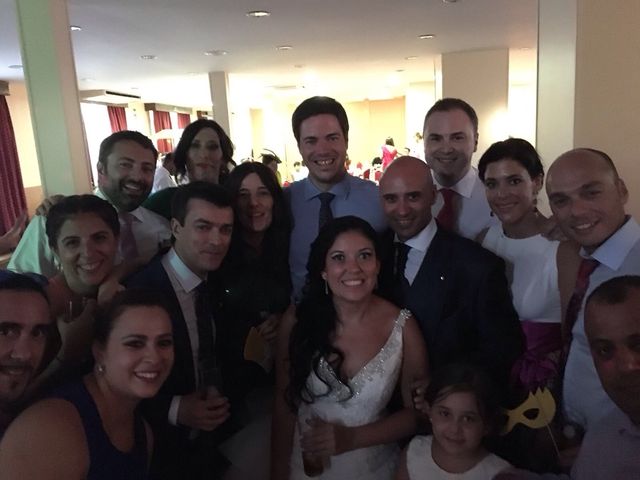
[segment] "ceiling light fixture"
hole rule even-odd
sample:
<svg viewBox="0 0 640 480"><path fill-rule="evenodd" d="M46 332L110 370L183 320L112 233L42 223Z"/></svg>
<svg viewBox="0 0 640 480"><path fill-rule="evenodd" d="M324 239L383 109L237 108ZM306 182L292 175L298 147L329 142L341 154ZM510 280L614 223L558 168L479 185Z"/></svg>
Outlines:
<svg viewBox="0 0 640 480"><path fill-rule="evenodd" d="M436 35L434 34L423 34L419 36L419 39L423 40L428 39L432 39L436 37Z"/></svg>
<svg viewBox="0 0 640 480"><path fill-rule="evenodd" d="M141 55L140 58L144 60L153 60L157 59L157 56L155 55Z"/></svg>
<svg viewBox="0 0 640 480"><path fill-rule="evenodd" d="M21 69L24 67L20 64L12 64L14 65L9 65L8 68L13 69Z"/></svg>
<svg viewBox="0 0 640 480"><path fill-rule="evenodd" d="M70 30L73 31L82 31L82 27L77 25L70 25Z"/></svg>
<svg viewBox="0 0 640 480"><path fill-rule="evenodd" d="M294 48L290 45L281 45L274 47L279 51L288 51L293 49Z"/></svg>
<svg viewBox="0 0 640 480"><path fill-rule="evenodd" d="M255 11L250 11L246 13L246 16L251 17L258 18L267 17L271 15L271 13L267 11L263 10L257 10Z"/></svg>
<svg viewBox="0 0 640 480"><path fill-rule="evenodd" d="M207 56L224 56L228 55L229 52L225 50L215 49L217 50L213 50L204 52L204 55Z"/></svg>
<svg viewBox="0 0 640 480"><path fill-rule="evenodd" d="M456 3L459 1L457 0L442 0L443 2L443 3L447 4L451 4Z"/></svg>
<svg viewBox="0 0 640 480"><path fill-rule="evenodd" d="M405 61L406 60L410 61L415 60L419 58L416 56L409 56L405 57Z"/></svg>

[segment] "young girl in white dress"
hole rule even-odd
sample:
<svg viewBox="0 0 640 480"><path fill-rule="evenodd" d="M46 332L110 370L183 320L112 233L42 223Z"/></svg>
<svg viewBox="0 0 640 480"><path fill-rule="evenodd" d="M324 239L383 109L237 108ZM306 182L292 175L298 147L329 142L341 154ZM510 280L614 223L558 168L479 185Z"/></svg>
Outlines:
<svg viewBox="0 0 640 480"><path fill-rule="evenodd" d="M429 417L433 434L428 436L416 436L404 450L396 476L396 480L486 480L510 466L508 462L486 450L483 445L483 439L492 432L499 407L494 388L485 372L467 364L453 364L444 367L435 374L425 393L424 402L417 403L416 407L423 411Z"/></svg>

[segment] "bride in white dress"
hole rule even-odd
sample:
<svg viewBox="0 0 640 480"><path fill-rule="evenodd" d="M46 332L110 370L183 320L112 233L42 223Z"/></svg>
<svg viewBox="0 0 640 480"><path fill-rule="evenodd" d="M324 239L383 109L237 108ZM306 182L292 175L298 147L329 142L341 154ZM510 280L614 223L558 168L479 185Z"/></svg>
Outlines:
<svg viewBox="0 0 640 480"><path fill-rule="evenodd" d="M283 318L278 340L277 388L272 429L272 451L271 476L272 480L307 479L315 466L314 476L321 479L388 480L393 478L399 451L396 441L414 435L417 418L412 407L411 384L427 378L427 355L421 333L410 312L398 308L373 294L379 269L376 233L367 222L355 217L342 217L327 223L312 246L308 266L308 276L303 298L296 311L292 309ZM397 385L405 407L391 413L385 410Z"/></svg>

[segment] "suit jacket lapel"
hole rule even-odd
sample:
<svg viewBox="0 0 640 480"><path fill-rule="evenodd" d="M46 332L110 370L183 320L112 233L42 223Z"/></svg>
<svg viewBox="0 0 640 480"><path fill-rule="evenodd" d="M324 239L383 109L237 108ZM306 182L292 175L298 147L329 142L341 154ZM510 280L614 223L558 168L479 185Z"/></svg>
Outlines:
<svg viewBox="0 0 640 480"><path fill-rule="evenodd" d="M431 243L415 278L410 287L407 305L411 310L422 313L418 319L426 334L430 334L434 339L439 324L446 299L446 287L448 280L450 249L446 240L446 233L439 228Z"/></svg>

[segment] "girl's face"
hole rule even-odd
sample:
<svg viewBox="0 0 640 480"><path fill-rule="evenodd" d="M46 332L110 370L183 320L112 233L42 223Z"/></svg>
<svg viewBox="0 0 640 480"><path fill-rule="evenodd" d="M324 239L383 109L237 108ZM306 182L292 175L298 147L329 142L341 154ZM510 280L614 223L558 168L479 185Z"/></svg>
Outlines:
<svg viewBox="0 0 640 480"><path fill-rule="evenodd" d="M71 288L78 287L86 289L99 286L111 271L118 246L118 239L110 228L98 215L91 213L80 213L66 220L60 229L55 249L58 258L62 266L65 277Z"/></svg>
<svg viewBox="0 0 640 480"><path fill-rule="evenodd" d="M104 366L104 372L96 375L102 375L109 389L116 394L134 400L154 397L170 373L173 364L174 356L173 339L171 322L166 311L158 306L129 306L115 320L105 346L94 346L94 354L97 364Z"/></svg>
<svg viewBox="0 0 640 480"><path fill-rule="evenodd" d="M374 290L380 267L376 255L373 243L361 233L355 230L344 232L338 236L328 251L325 260L325 268L321 276L327 283L335 298L340 298L351 301L360 300L368 295Z"/></svg>
<svg viewBox="0 0 640 480"><path fill-rule="evenodd" d="M257 174L252 172L242 180L238 194L237 205L240 223L243 229L250 232L257 233L265 232L270 226L272 222L272 214L274 201L270 192Z"/></svg>
<svg viewBox="0 0 640 480"><path fill-rule="evenodd" d="M532 179L526 169L517 161L507 158L489 164L486 169L484 182L487 199L492 210L503 224L515 224L534 211L535 205L535 199L542 186L542 176Z"/></svg>
<svg viewBox="0 0 640 480"><path fill-rule="evenodd" d="M478 452L483 438L488 432L488 428L479 411L475 394L470 392L452 392L435 401L428 411L433 429L434 440L448 455L460 457L473 456Z"/></svg>
<svg viewBox="0 0 640 480"><path fill-rule="evenodd" d="M219 137L216 131L211 128L202 128L195 136L192 141L188 151L186 168L190 181L205 181L211 183L217 183L222 162L223 154Z"/></svg>

